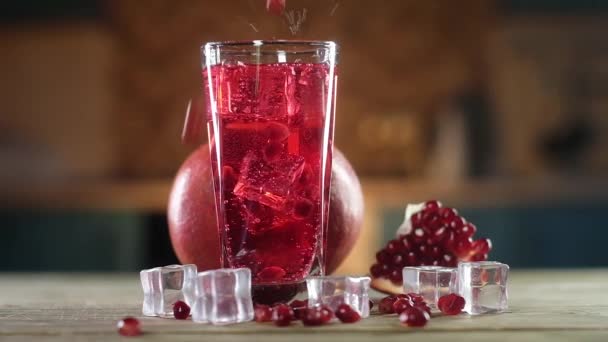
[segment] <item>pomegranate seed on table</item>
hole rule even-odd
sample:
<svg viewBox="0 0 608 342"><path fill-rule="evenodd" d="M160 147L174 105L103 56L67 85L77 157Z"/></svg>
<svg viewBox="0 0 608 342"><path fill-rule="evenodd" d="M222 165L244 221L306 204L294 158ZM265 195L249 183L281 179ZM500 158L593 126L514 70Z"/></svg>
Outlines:
<svg viewBox="0 0 608 342"><path fill-rule="evenodd" d="M321 306L321 316L323 320L323 323L328 323L334 316L334 315L333 311L329 308L325 306Z"/></svg>
<svg viewBox="0 0 608 342"><path fill-rule="evenodd" d="M425 326L430 318L430 315L426 312L415 307L405 309L399 316L399 319L401 323L410 327L421 327Z"/></svg>
<svg viewBox="0 0 608 342"><path fill-rule="evenodd" d="M290 325L292 320L294 319L294 315L293 311L291 307L285 304L278 304L274 306L272 313L272 320L275 325L282 327Z"/></svg>
<svg viewBox="0 0 608 342"><path fill-rule="evenodd" d="M182 320L184 320L188 318L190 314L190 307L184 302L179 300L174 303L173 307L173 311L175 319Z"/></svg>
<svg viewBox="0 0 608 342"><path fill-rule="evenodd" d="M271 307L267 305L266 305L259 304L255 306L254 311L254 317L256 322L268 322L272 321L272 315L273 311Z"/></svg>
<svg viewBox="0 0 608 342"><path fill-rule="evenodd" d="M306 300L293 300L289 305L292 309L294 313L294 318L298 320L302 319L302 317L304 313L308 306L308 301Z"/></svg>
<svg viewBox="0 0 608 342"><path fill-rule="evenodd" d="M380 301L378 305L378 309L380 313L385 314L391 314L395 312L393 306L394 302L396 301L397 297L393 296L387 296Z"/></svg>
<svg viewBox="0 0 608 342"><path fill-rule="evenodd" d="M413 306L411 301L408 299L402 298L398 298L393 304L393 311L398 314L402 313L404 310Z"/></svg>
<svg viewBox="0 0 608 342"><path fill-rule="evenodd" d="M343 323L353 323L358 321L362 318L361 317L358 312L353 309L350 305L346 304L341 304L337 309L335 313L336 317Z"/></svg>
<svg viewBox="0 0 608 342"><path fill-rule="evenodd" d="M449 294L439 298L437 306L440 311L446 315L457 315L462 312L465 305L465 299L459 295L453 294Z"/></svg>
<svg viewBox="0 0 608 342"><path fill-rule="evenodd" d="M125 336L137 336L142 334L140 326L140 322L136 318L130 317L126 317L117 322L117 328L120 335Z"/></svg>

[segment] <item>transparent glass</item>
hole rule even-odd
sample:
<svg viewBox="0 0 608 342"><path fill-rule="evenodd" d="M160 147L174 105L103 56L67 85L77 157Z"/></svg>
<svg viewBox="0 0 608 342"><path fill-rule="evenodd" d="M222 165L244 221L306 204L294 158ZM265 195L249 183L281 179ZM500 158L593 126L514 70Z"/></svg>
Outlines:
<svg viewBox="0 0 608 342"><path fill-rule="evenodd" d="M222 251L222 266L228 268L245 267L251 269L253 285L289 284L302 282L308 275L324 275L324 250L328 218L336 87L337 80L336 65L337 48L334 42L308 41L250 41L238 42L207 43L203 48L203 76L207 107L207 123L213 168L217 218Z"/></svg>

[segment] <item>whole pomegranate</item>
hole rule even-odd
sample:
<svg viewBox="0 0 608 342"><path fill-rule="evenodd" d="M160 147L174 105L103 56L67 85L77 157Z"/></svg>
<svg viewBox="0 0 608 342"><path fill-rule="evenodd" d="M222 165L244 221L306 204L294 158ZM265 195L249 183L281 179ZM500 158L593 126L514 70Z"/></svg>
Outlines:
<svg viewBox="0 0 608 342"><path fill-rule="evenodd" d="M208 145L202 145L189 156L180 168L175 178L168 205L168 221L170 235L174 251L182 264L196 264L201 271L220 267L220 258L219 239L216 220L211 164ZM325 262L326 274L332 273L346 257L356 242L362 225L363 213L363 198L359 181L351 166L341 152L334 148L332 171L332 182L328 228L327 248Z"/></svg>

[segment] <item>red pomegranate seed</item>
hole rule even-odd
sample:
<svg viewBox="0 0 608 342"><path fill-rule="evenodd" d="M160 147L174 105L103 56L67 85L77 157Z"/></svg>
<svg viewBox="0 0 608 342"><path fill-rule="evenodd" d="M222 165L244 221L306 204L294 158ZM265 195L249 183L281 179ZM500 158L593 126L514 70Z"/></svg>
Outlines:
<svg viewBox="0 0 608 342"><path fill-rule="evenodd" d="M411 301L408 299L403 298L399 298L393 302L393 311L398 314L402 313L406 309L413 306Z"/></svg>
<svg viewBox="0 0 608 342"><path fill-rule="evenodd" d="M424 210L436 210L440 208L442 206L440 202L436 200L429 200L431 201L427 201L425 204Z"/></svg>
<svg viewBox="0 0 608 342"><path fill-rule="evenodd" d="M376 259L379 263L384 264L388 264L391 260L392 257L391 256L387 250L382 250L377 253L376 254Z"/></svg>
<svg viewBox="0 0 608 342"><path fill-rule="evenodd" d="M293 311L291 307L285 304L278 304L273 308L272 315L272 320L275 325L282 327L290 325L291 321L294 319L294 315Z"/></svg>
<svg viewBox="0 0 608 342"><path fill-rule="evenodd" d="M125 336L137 336L142 334L140 326L140 322L136 318L130 317L126 317L117 322L117 328L120 335Z"/></svg>
<svg viewBox="0 0 608 342"><path fill-rule="evenodd" d="M190 308L185 302L181 301L176 301L173 306L173 311L175 319L184 320L188 318L190 314Z"/></svg>
<svg viewBox="0 0 608 342"><path fill-rule="evenodd" d="M438 212L441 217L447 220L449 220L459 215L457 210L453 208L449 208L445 207L446 208L440 208Z"/></svg>
<svg viewBox="0 0 608 342"><path fill-rule="evenodd" d="M402 249L403 244L402 244L400 240L398 240L394 239L394 240L389 241L385 249L385 251L392 255L393 255L400 252Z"/></svg>
<svg viewBox="0 0 608 342"><path fill-rule="evenodd" d="M379 312L383 314L390 314L394 313L394 310L393 305L396 300L396 297L392 296L387 296L380 301L378 307Z"/></svg>
<svg viewBox="0 0 608 342"><path fill-rule="evenodd" d="M476 226L473 224L469 222L466 222L457 232L457 234L460 235L468 237L470 237L474 236L477 230Z"/></svg>
<svg viewBox="0 0 608 342"><path fill-rule="evenodd" d="M439 298L437 307L440 311L446 315L458 315L463 309L465 305L465 299L459 295L453 294L449 294Z"/></svg>
<svg viewBox="0 0 608 342"><path fill-rule="evenodd" d="M351 306L346 304L341 304L337 309L335 314L338 319L343 323L353 323L358 321L362 318L361 317L357 311L353 310Z"/></svg>
<svg viewBox="0 0 608 342"><path fill-rule="evenodd" d="M305 312L302 319L302 323L306 326L317 326L322 325L328 322L332 319L333 313L328 308L320 307L316 307L314 308L308 308Z"/></svg>
<svg viewBox="0 0 608 342"><path fill-rule="evenodd" d="M466 257L471 254L472 241L471 238L467 237L461 237L463 238L458 238L455 242L454 249L454 253L457 257L462 258Z"/></svg>
<svg viewBox="0 0 608 342"><path fill-rule="evenodd" d="M422 327L426 325L430 317L428 313L419 309L415 307L410 307L412 308L408 308L399 315L399 319L401 323L406 325L410 327Z"/></svg>
<svg viewBox="0 0 608 342"><path fill-rule="evenodd" d="M414 304L419 303L425 303L424 299L420 294L414 293L409 293L407 294L410 299Z"/></svg>
<svg viewBox="0 0 608 342"><path fill-rule="evenodd" d="M427 313L428 313L429 317L431 314L431 308L424 302L420 303L416 303L413 305L414 307L419 309Z"/></svg>
<svg viewBox="0 0 608 342"><path fill-rule="evenodd" d="M293 310L295 319L302 319L302 317L304 313L308 306L308 301L306 300L293 300L289 305Z"/></svg>
<svg viewBox="0 0 608 342"><path fill-rule="evenodd" d="M491 240L489 239L480 239L475 241L474 241L471 246L471 251L475 254L488 254L491 249Z"/></svg>
<svg viewBox="0 0 608 342"><path fill-rule="evenodd" d="M254 309L254 313L255 321L258 322L267 322L272 321L272 315L273 311L271 307L267 305L263 305L259 304L261 305L256 305Z"/></svg>
<svg viewBox="0 0 608 342"><path fill-rule="evenodd" d="M285 9L286 4L286 0L267 0L266 5L266 10L270 13L274 15L282 15Z"/></svg>
<svg viewBox="0 0 608 342"><path fill-rule="evenodd" d="M477 262L480 261L484 261L488 259L488 254L473 254L469 259L469 261Z"/></svg>
<svg viewBox="0 0 608 342"><path fill-rule="evenodd" d="M458 216L456 216L450 220L449 226L455 231L456 231L462 227L466 222L462 217Z"/></svg>
<svg viewBox="0 0 608 342"><path fill-rule="evenodd" d="M394 256L393 255L392 264L392 265L400 269L402 269L405 265L406 267L406 260L402 255L398 254Z"/></svg>
<svg viewBox="0 0 608 342"><path fill-rule="evenodd" d="M410 218L411 223L414 228L417 228L421 226L422 224L423 213L421 212L419 212L415 214Z"/></svg>
<svg viewBox="0 0 608 342"><path fill-rule="evenodd" d="M383 275L382 266L379 264L373 264L370 269L370 272L373 277L377 278Z"/></svg>
<svg viewBox="0 0 608 342"><path fill-rule="evenodd" d="M395 269L390 273L389 278L393 283L397 283L398 284L402 283L402 269L398 269Z"/></svg>

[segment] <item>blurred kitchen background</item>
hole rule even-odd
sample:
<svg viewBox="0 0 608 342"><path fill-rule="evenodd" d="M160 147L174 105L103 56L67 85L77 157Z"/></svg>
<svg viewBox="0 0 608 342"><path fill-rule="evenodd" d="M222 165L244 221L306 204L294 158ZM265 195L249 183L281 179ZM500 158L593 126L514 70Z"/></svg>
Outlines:
<svg viewBox="0 0 608 342"><path fill-rule="evenodd" d="M458 209L479 228L478 235L492 238L495 246L491 257L518 267L577 267L608 266L608 223L608 1L574 0L385 0L381 1L345 0L287 1L287 6L296 16L305 7L308 13L297 36L292 36L284 18L265 14L263 0L179 1L28 0L4 2L0 9L0 271L131 271L176 261L169 242L165 211L173 176L186 156L196 147L181 145L180 138L187 101L201 92L199 46L206 41L279 38L332 39L341 45L339 97L336 126L336 145L354 165L365 191L366 211L363 235L340 272L365 273L379 247L389 240L402 219L404 204L434 198Z"/></svg>

